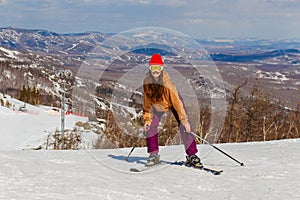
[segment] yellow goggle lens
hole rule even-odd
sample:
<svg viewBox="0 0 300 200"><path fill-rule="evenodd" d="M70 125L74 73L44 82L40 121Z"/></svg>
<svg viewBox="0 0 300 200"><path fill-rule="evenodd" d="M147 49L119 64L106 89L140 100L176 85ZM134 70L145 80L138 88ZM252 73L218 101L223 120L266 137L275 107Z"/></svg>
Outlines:
<svg viewBox="0 0 300 200"><path fill-rule="evenodd" d="M163 66L157 65L152 65L150 66L149 67L150 71L156 71L161 72L159 71L163 70Z"/></svg>

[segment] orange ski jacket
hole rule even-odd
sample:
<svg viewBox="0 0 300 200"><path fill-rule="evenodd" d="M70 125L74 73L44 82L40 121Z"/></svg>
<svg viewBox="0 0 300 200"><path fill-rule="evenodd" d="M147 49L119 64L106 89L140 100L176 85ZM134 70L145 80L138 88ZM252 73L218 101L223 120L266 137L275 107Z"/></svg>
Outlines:
<svg viewBox="0 0 300 200"><path fill-rule="evenodd" d="M177 112L179 117L179 119L184 126L188 123L188 116L184 108L183 103L179 97L178 91L177 90L170 78L169 74L165 71L164 70L162 71L163 75L163 84L165 87L164 94L163 92L162 100L158 102L152 102L151 99L144 94L143 103L143 116L146 124L151 124L153 112L152 110L153 106L158 112L164 112L169 111L172 105ZM144 85L146 84L153 83L152 78L150 73L147 73L147 74L144 80Z"/></svg>

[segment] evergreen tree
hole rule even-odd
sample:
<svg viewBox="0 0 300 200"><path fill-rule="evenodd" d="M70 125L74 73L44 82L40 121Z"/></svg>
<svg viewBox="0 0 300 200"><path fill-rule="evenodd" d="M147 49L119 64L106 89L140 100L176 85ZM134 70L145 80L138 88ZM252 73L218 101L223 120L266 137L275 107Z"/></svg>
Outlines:
<svg viewBox="0 0 300 200"><path fill-rule="evenodd" d="M4 106L4 101L1 97L0 103L1 101L1 106Z"/></svg>
<svg viewBox="0 0 300 200"><path fill-rule="evenodd" d="M20 92L19 96L19 100L23 101L24 102L29 103L33 105L38 105L40 102L40 92L35 85L32 89L30 86L26 87L27 86L23 85L22 90Z"/></svg>
<svg viewBox="0 0 300 200"><path fill-rule="evenodd" d="M8 101L6 101L6 107L9 108L11 107L11 103Z"/></svg>
<svg viewBox="0 0 300 200"><path fill-rule="evenodd" d="M22 91L21 89L19 96L19 100L24 102L25 100L25 98L26 88L24 84L22 87Z"/></svg>

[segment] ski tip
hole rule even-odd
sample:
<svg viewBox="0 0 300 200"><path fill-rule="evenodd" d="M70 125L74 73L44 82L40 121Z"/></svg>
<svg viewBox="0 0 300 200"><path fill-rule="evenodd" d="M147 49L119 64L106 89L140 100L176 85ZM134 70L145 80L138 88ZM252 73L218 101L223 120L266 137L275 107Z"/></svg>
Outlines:
<svg viewBox="0 0 300 200"><path fill-rule="evenodd" d="M212 174L216 175L219 175L224 171L222 170L218 171L217 171Z"/></svg>
<svg viewBox="0 0 300 200"><path fill-rule="evenodd" d="M133 172L139 172L141 171L135 168L130 168L130 171Z"/></svg>

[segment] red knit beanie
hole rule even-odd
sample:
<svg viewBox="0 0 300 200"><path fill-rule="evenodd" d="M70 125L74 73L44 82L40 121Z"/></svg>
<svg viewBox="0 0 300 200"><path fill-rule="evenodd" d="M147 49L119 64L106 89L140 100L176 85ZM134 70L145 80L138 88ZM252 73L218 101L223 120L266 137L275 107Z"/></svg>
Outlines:
<svg viewBox="0 0 300 200"><path fill-rule="evenodd" d="M164 66L164 63L162 58L160 54L153 54L149 62L149 66L153 65L157 65Z"/></svg>

